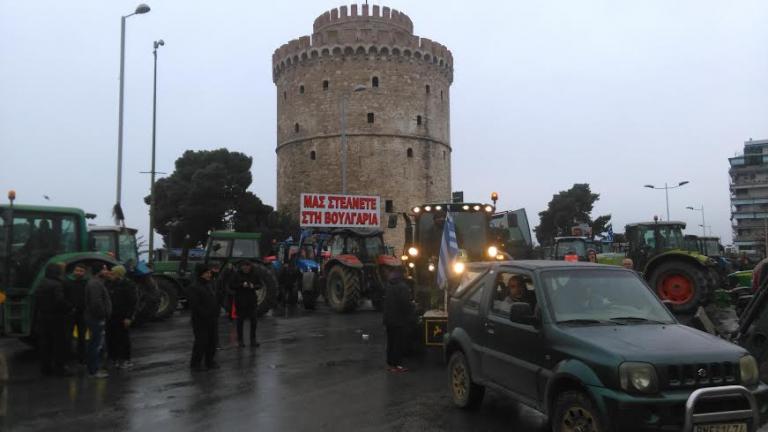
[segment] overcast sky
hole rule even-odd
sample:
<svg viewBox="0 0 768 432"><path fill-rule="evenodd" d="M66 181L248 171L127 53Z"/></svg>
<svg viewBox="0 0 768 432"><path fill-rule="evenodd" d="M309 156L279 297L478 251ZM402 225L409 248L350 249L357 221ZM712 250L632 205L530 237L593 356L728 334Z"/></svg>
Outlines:
<svg viewBox="0 0 768 432"><path fill-rule="evenodd" d="M464 190L466 199L487 201L491 191L499 191L501 209L526 207L533 226L553 194L585 181L601 196L593 215L611 213L617 233L626 223L665 215L664 192L645 189L643 184L691 183L670 193L671 218L689 222L688 232L700 233L701 214L684 208L704 205L707 225L727 243L731 240L727 158L742 150L744 140L768 138L768 4L765 0L511 1L395 0L385 4L409 14L418 35L444 43L453 53L456 68L451 103L454 190ZM157 170L171 173L174 161L185 151L224 147L254 156L252 191L269 204L275 204L275 90L271 78L271 55L278 46L298 36L311 34L313 20L324 11L345 3L328 0L297 0L293 2L150 0L151 13L128 18L126 46L125 150L123 200L128 224L146 232L148 211L141 198L149 192L149 171L151 146L152 41L162 38L167 43L159 52ZM17 203L76 206L99 215L98 223L108 223L115 196L120 17L133 11L138 1L0 0L0 188L18 191Z"/></svg>

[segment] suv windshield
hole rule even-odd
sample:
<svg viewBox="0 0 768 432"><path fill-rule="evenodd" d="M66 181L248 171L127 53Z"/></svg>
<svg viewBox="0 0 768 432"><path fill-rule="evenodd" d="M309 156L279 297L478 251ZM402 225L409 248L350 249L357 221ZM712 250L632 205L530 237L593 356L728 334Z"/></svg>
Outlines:
<svg viewBox="0 0 768 432"><path fill-rule="evenodd" d="M559 323L569 322L576 323L614 323L618 324L639 323L675 323L674 319L663 305L636 275L626 271L586 270L576 270L569 269L542 272L543 287L550 302L555 321Z"/></svg>

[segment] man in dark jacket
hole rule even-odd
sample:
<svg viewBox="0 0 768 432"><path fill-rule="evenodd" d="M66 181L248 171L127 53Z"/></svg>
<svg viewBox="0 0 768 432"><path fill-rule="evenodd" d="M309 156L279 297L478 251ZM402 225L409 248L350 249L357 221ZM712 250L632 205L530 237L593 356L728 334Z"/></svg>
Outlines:
<svg viewBox="0 0 768 432"><path fill-rule="evenodd" d="M77 263L71 273L65 278L64 283L65 296L75 309L68 325L67 335L70 339L76 330L77 334L77 344L76 353L73 357L80 363L84 365L86 357L86 327L83 316L85 303L85 287L88 281L86 277L87 269L85 264ZM71 349L72 343L71 339L68 342L67 348Z"/></svg>
<svg viewBox="0 0 768 432"><path fill-rule="evenodd" d="M250 331L249 335L251 348L260 346L256 339L257 317L257 305L258 301L256 290L262 289L262 283L259 277L254 271L252 262L245 260L239 263L239 268L236 274L232 276L230 283L230 289L234 295L235 310L237 317L236 321L238 342L239 347L244 347L244 320L250 320Z"/></svg>
<svg viewBox="0 0 768 432"><path fill-rule="evenodd" d="M106 331L107 352L115 367L122 369L130 368L132 364L130 360L131 343L130 338L130 327L134 320L138 301L138 294L136 285L130 280L125 277L126 271L125 266L119 265L111 268L112 278L106 283L112 303L112 314L107 322Z"/></svg>
<svg viewBox="0 0 768 432"><path fill-rule="evenodd" d="M105 371L100 370L101 364L101 351L103 343L103 336L106 320L108 320L112 312L112 303L105 285L105 281L112 276L104 264L98 263L92 269L93 276L89 280L85 287L84 306L84 320L90 333L90 339L87 348L87 366L90 376L97 378L105 378L109 376Z"/></svg>
<svg viewBox="0 0 768 432"><path fill-rule="evenodd" d="M45 271L45 277L37 288L35 295L37 316L39 349L41 364L41 372L45 375L57 374L62 375L70 375L65 366L67 350L66 348L68 323L73 307L66 299L61 278L64 272L64 264L49 264Z"/></svg>
<svg viewBox="0 0 768 432"><path fill-rule="evenodd" d="M219 367L214 359L218 337L218 324L219 306L216 293L212 279L213 275L211 270L206 264L199 264L196 268L196 280L190 287L188 293L188 299L191 312L191 319L194 336L194 342L190 366L194 370L200 370L203 359L208 369L215 369Z"/></svg>
<svg viewBox="0 0 768 432"><path fill-rule="evenodd" d="M383 320L387 334L387 363L391 372L404 372L408 370L402 364L407 337L407 327L410 323L412 312L412 302L410 288L404 281L402 267L385 270L384 275L386 282L383 315Z"/></svg>

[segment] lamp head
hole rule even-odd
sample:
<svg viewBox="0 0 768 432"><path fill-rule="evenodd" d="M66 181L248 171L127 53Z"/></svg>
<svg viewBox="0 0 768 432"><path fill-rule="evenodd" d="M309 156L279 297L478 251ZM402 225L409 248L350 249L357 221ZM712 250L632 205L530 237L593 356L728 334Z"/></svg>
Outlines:
<svg viewBox="0 0 768 432"><path fill-rule="evenodd" d="M160 40L154 42L154 48L156 49L160 46L164 46L164 40L160 39Z"/></svg>
<svg viewBox="0 0 768 432"><path fill-rule="evenodd" d="M143 4L140 4L136 7L135 14L143 14L147 13L151 10L149 6L147 4L141 3Z"/></svg>
<svg viewBox="0 0 768 432"><path fill-rule="evenodd" d="M691 206L687 206L686 209L692 210L696 210Z"/></svg>
<svg viewBox="0 0 768 432"><path fill-rule="evenodd" d="M689 183L689 181L683 181L679 183L678 186L682 186Z"/></svg>
<svg viewBox="0 0 768 432"><path fill-rule="evenodd" d="M644 185L645 188L649 188L654 189L655 187L653 185L648 184Z"/></svg>

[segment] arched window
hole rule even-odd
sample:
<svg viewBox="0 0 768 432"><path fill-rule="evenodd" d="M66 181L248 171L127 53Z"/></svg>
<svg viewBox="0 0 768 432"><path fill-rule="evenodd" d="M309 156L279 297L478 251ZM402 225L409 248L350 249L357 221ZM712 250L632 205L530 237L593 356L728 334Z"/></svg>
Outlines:
<svg viewBox="0 0 768 432"><path fill-rule="evenodd" d="M413 156L413 150L412 148L408 148L407 151L407 156L408 158L412 158Z"/></svg>
<svg viewBox="0 0 768 432"><path fill-rule="evenodd" d="M327 91L329 87L329 82L328 80L324 80L322 83L322 87L324 91Z"/></svg>
<svg viewBox="0 0 768 432"><path fill-rule="evenodd" d="M379 86L379 78L376 76L375 75L372 79L372 87L374 88L378 88Z"/></svg>
<svg viewBox="0 0 768 432"><path fill-rule="evenodd" d="M316 160L316 151L312 150L310 153L310 159L312 160Z"/></svg>
<svg viewBox="0 0 768 432"><path fill-rule="evenodd" d="M426 94L430 94L430 85L426 85L425 88Z"/></svg>
<svg viewBox="0 0 768 432"><path fill-rule="evenodd" d="M373 122L374 124L374 113L370 112L371 113L367 113L367 122L372 124Z"/></svg>
<svg viewBox="0 0 768 432"><path fill-rule="evenodd" d="M302 94L304 94L305 90L304 85L300 85L299 89L299 93Z"/></svg>
<svg viewBox="0 0 768 432"><path fill-rule="evenodd" d="M422 125L422 117L421 115L417 115L416 119L417 123L417 125Z"/></svg>
<svg viewBox="0 0 768 432"><path fill-rule="evenodd" d="M297 123L299 122L295 123L294 128L295 132L298 133L300 129L299 123Z"/></svg>

